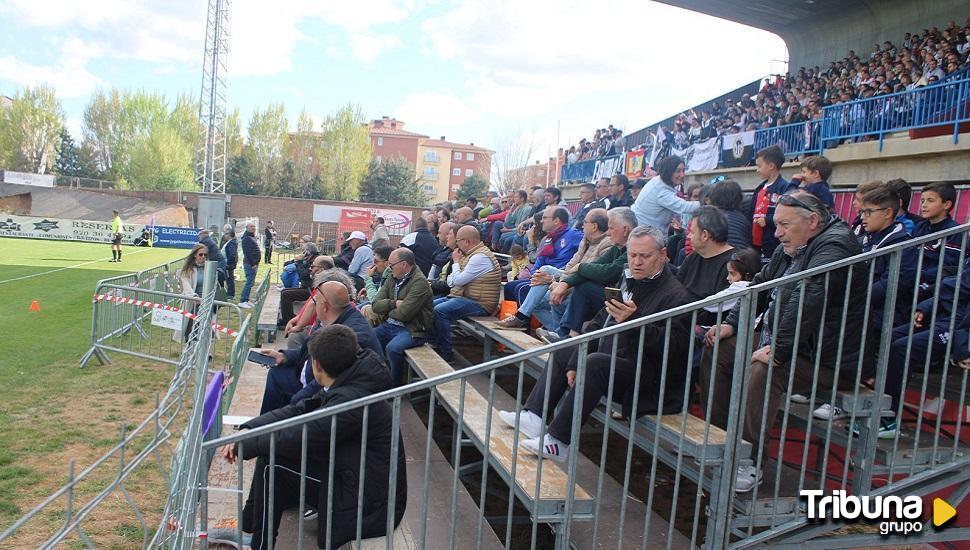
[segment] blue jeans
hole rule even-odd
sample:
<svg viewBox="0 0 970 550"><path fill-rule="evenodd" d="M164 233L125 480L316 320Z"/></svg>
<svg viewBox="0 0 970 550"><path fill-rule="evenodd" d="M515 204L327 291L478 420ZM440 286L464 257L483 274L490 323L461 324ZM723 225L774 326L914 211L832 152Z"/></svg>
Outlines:
<svg viewBox="0 0 970 550"><path fill-rule="evenodd" d="M512 232L501 233L499 241L499 249L503 251L503 252L507 252L513 243L514 239L517 235L516 231L510 231Z"/></svg>
<svg viewBox="0 0 970 550"><path fill-rule="evenodd" d="M531 310L531 314L538 319L544 328L555 333L559 333L562 318L565 311L565 303L557 305L551 305L549 302L549 292L547 289L542 297Z"/></svg>
<svg viewBox="0 0 970 550"><path fill-rule="evenodd" d="M377 337L387 356L392 384L396 386L402 383L403 373L405 366L405 350L425 344L425 338L414 338L407 328L384 322L375 329Z"/></svg>
<svg viewBox="0 0 970 550"><path fill-rule="evenodd" d="M438 352L444 359L449 360L453 358L453 351L451 331L451 323L462 318L474 316L485 316L489 314L478 303L463 297L449 297L437 298L434 302L435 333L434 337L438 347Z"/></svg>
<svg viewBox="0 0 970 550"><path fill-rule="evenodd" d="M240 302L248 302L250 298L250 294L255 282L258 266L254 266L244 263L245 282L240 299Z"/></svg>
<svg viewBox="0 0 970 550"><path fill-rule="evenodd" d="M593 318L598 310L604 308L605 296L604 286L596 282L590 281L585 281L573 288L567 300L559 331L560 336L567 336L570 330L581 333L583 324Z"/></svg>

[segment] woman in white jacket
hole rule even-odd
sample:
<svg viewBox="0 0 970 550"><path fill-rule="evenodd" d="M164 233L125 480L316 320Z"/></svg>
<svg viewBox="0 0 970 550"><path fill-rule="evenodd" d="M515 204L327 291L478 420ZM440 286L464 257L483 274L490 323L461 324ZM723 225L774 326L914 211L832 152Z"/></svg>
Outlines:
<svg viewBox="0 0 970 550"><path fill-rule="evenodd" d="M208 257L208 250L206 246L200 243L193 246L182 267L176 273L180 286L180 293L186 296L195 297L201 296L204 277L204 267ZM183 340L183 334L187 335L191 328L191 320L187 317L183 317L182 331L178 331L173 334L173 340L178 341ZM195 301L183 300L180 308L184 311L194 310Z"/></svg>
<svg viewBox="0 0 970 550"><path fill-rule="evenodd" d="M677 195L677 190L682 184L685 173L685 162L675 154L662 159L657 167L658 175L651 179L644 187L631 208L636 216L639 225L647 225L657 228L666 234L669 229L671 220L675 215L679 217L692 213L700 207L700 203L696 201L688 201L681 198Z"/></svg>

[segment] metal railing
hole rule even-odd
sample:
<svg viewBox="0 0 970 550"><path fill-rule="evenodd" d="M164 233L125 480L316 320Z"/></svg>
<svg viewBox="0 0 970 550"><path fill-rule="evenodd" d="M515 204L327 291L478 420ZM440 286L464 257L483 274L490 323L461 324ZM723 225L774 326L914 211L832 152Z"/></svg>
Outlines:
<svg viewBox="0 0 970 550"><path fill-rule="evenodd" d="M811 120L813 121L802 122L756 130L754 136L754 150L757 151L769 146L776 145L780 147L787 157L803 156L807 154L821 154L820 120Z"/></svg>
<svg viewBox="0 0 970 550"><path fill-rule="evenodd" d="M451 398L455 426L449 546L480 543L483 527L504 533L507 547L516 525L524 521L529 548L545 536L540 524L555 525L555 544L561 548L574 537L584 537L579 545L641 546L664 539L666 547L744 547L760 544L831 544L839 540L878 545L887 540L874 528L831 534L843 524L808 520L802 490L844 490L855 496L921 495L962 483L952 498L956 507L970 489L970 434L965 430L968 371L949 366L950 347L917 353L912 339L920 330L892 325L898 296L919 286L901 276L901 266L915 255L918 269L928 264L924 246L943 238L956 239L965 251L969 225L764 282L732 295L707 299L331 407L200 444L196 472L204 472L209 454L225 444L252 445L256 437L271 437L265 454L267 496L253 495L273 515L276 468L299 472L298 508L295 546L303 547L305 496L316 502L305 476L315 476L333 487L335 472L308 469L307 457L333 456L335 435L325 439L317 430L326 425L334 435L338 416L353 413L366 420L346 436L367 442L367 419L376 407L390 407L395 428L406 398L416 404L430 390L424 460L428 462L436 433L435 410L439 402ZM542 415L540 439L550 419L572 443L562 464L520 450L521 432L508 432L494 413L502 406L521 413L526 365L545 362L545 353L551 356L544 370L563 376L567 365L577 372L572 390L549 374L535 385L531 411ZM554 513L527 496L550 491L551 468L563 469L568 480L579 480L594 505L592 514L580 513L580 489L570 482ZM965 296L947 294L942 268L931 285L929 326L955 330L958 306L938 315L936 306L945 302L965 306ZM480 488L478 532L455 532L458 480ZM698 327L700 316L713 313L713 325L722 325L736 300L737 333L707 346L678 327ZM600 424L581 425L586 413L578 406L564 419L554 413L558 397L582 404L585 391L599 391L593 398L607 397ZM903 389L921 376L916 394L904 391L892 408L882 398L888 380L900 374L892 357L906 335ZM509 486L496 515L494 487L488 516L483 502L490 479L517 479L517 471L537 471L533 488ZM772 345L764 364L751 361L763 330L784 331L795 353L788 357ZM465 434L484 430L480 474L469 474L459 451ZM970 528L958 526L936 531L921 523L923 533L912 543L966 539ZM701 397L695 396L689 368L701 354L704 373L719 356L727 369L703 376ZM427 545L429 479L424 476L420 514L410 528L420 533L419 546ZM888 260L884 304L872 291L877 261ZM737 494L737 468L759 470L761 482ZM388 490L388 506L392 511L398 465L392 459L388 478L375 482ZM237 515L241 515L244 489L242 461L237 462L237 487L211 489L236 492ZM901 427L890 438L880 437L880 421L893 415ZM633 423L610 415L622 404L641 417ZM822 404L844 406L846 414L819 419ZM189 527L196 524L185 516L174 539L189 544ZM921 297L914 292L899 318L911 320ZM950 401L934 413L923 404L930 395ZM333 514L329 500L318 521L330 531ZM766 327L758 326L759 303L770 303ZM210 489L199 476L198 498L205 503ZM504 470L495 456L511 453L511 471ZM515 380L498 383L500 368L509 367ZM966 257L962 251L953 276L963 278ZM403 442L395 429L390 446L391 457ZM269 525L267 540L271 548L279 525ZM866 330L883 315L891 316L878 330ZM358 479L363 483L367 464L361 455ZM794 393L805 393L805 405L789 401ZM204 513L198 518L200 535L208 530ZM667 407L662 417L651 416L658 403ZM608 442L614 431L624 439L618 445ZM362 539L358 512L356 538ZM394 529L389 512L386 533ZM282 450L281 435L291 443ZM836 538L814 539L824 533Z"/></svg>
<svg viewBox="0 0 970 550"><path fill-rule="evenodd" d="M139 477L138 485L146 483L154 476L178 484L181 472L166 464L172 451L171 442L182 430L188 414L196 414L203 407L190 407L186 394L194 383L204 385L208 362L211 331L203 329L211 322L216 273L215 263L211 262L206 266L204 293L199 315L183 348L168 389L161 396L157 396L155 409L137 426L128 429L123 422L119 440L109 451L78 473L73 459L69 463L66 483L0 533L0 546L53 548L68 540L75 540L87 548L100 547L99 537L91 535L85 525L104 504L122 498L125 505L115 507L113 513L118 524L129 520L136 523L142 547L146 547L157 528L154 524L154 505L137 499L132 493L131 476L137 472L147 475ZM59 525L50 521L52 515L60 519Z"/></svg>

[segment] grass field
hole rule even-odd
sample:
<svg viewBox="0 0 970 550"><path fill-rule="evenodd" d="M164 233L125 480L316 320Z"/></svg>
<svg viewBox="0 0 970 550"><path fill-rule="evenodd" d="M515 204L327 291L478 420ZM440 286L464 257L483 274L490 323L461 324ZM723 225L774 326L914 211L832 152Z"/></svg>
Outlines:
<svg viewBox="0 0 970 550"><path fill-rule="evenodd" d="M77 363L89 345L92 306L90 297L98 280L185 257L186 250L126 247L123 263L110 263L111 252L108 244L97 244L0 238L0 415L0 531L65 482L68 460L76 459L78 472L116 444L121 424L136 425L153 409L155 393L166 389L172 374L172 366L113 355L113 364L102 366L93 360L82 370ZM141 536L130 522L103 526L114 535L108 547L128 547L141 545ZM32 299L40 303L40 312L29 311ZM152 488L131 486L134 493ZM52 513L51 524L64 519Z"/></svg>

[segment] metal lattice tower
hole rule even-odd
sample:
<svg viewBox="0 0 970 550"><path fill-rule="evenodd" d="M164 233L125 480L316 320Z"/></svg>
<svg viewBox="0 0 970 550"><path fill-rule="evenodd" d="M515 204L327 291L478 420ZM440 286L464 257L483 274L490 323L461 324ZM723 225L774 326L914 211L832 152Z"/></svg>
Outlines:
<svg viewBox="0 0 970 550"><path fill-rule="evenodd" d="M225 193L226 153L226 97L227 85L226 81L230 31L230 0L209 0L204 54L199 116L201 128L195 173L195 181L204 192Z"/></svg>

